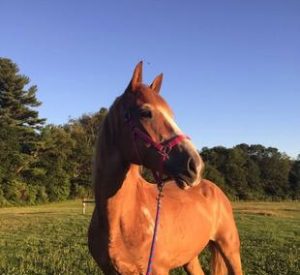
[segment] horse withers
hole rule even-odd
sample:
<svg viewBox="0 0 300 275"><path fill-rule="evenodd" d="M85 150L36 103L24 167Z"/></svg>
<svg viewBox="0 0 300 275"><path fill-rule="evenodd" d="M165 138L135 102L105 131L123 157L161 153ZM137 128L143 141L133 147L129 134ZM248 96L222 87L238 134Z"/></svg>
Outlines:
<svg viewBox="0 0 300 275"><path fill-rule="evenodd" d="M105 274L146 274L149 254L154 228L157 194L156 186L147 182L140 174L140 167L144 166L158 175L163 175L168 179L164 184L160 219L152 270L152 274L163 275L177 267L183 266L188 274L204 274L198 259L199 253L209 244L212 250L212 274L242 274L240 255L240 242L230 203L224 193L213 183L201 178L204 165L196 149L191 142L181 131L175 122L170 108L166 102L159 94L163 76L156 77L150 87L142 83L142 61L136 66L131 80L125 92L114 101L101 127L96 149L94 172L94 180L96 205L90 224L88 236L89 249L94 259Z"/></svg>

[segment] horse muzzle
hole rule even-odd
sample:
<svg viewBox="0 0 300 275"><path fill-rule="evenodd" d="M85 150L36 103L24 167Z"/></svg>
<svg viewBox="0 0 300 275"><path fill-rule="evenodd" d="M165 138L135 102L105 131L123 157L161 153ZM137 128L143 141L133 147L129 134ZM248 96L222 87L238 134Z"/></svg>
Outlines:
<svg viewBox="0 0 300 275"><path fill-rule="evenodd" d="M194 149L192 145L189 141L181 144L177 146L171 151L169 159L165 162L164 169L165 167L165 172L169 177L173 178L178 186L182 189L187 189L200 183L201 175L203 163L199 154L195 148Z"/></svg>

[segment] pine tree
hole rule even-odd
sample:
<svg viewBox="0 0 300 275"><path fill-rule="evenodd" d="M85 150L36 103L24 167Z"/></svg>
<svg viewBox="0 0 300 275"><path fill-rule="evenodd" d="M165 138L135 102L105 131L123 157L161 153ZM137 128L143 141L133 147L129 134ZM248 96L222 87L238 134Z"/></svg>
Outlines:
<svg viewBox="0 0 300 275"><path fill-rule="evenodd" d="M0 58L0 122L6 122L7 124L19 127L24 127L24 129L38 129L44 124L45 120L38 117L38 112L34 108L40 106L41 102L37 100L36 95L37 90L37 86L34 85L27 88L27 86L30 82L30 79L26 76L19 74L19 70L16 64L15 64L10 60L6 58Z"/></svg>
<svg viewBox="0 0 300 275"><path fill-rule="evenodd" d="M36 161L39 144L39 131L46 120L40 118L36 109L42 103L36 99L37 86L30 86L30 81L28 77L20 74L18 66L9 59L5 58L0 58L0 128L1 134L0 155L9 157L1 158L0 169L0 189L4 190L14 182L18 182L17 186L31 185L27 177L30 173L31 166Z"/></svg>

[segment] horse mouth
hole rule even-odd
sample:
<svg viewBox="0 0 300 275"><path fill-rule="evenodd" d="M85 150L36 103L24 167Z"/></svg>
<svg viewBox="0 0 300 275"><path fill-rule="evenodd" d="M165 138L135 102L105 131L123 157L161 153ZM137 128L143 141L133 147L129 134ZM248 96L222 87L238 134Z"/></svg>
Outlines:
<svg viewBox="0 0 300 275"><path fill-rule="evenodd" d="M176 176L174 179L178 187L184 190L188 189L189 187L190 189L190 186L186 180L182 177L180 176Z"/></svg>

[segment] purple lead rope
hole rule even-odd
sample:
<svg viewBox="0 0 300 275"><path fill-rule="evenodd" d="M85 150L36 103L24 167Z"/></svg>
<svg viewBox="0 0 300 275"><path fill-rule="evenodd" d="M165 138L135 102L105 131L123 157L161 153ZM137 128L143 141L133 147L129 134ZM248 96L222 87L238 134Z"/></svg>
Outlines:
<svg viewBox="0 0 300 275"><path fill-rule="evenodd" d="M183 134L176 135L176 136L166 141L160 143L153 140L150 135L146 133L139 128L138 128L136 124L128 112L124 111L124 120L128 125L132 132L133 137L135 142L138 139L142 140L146 144L152 146L160 155L159 171L152 171L154 177L157 183L158 189L157 205L155 222L153 236L148 263L146 275L151 275L154 254L159 222L160 215L161 201L162 193L164 184L161 175L163 171L163 166L165 161L168 160L171 151L173 147L181 143L185 139L189 139L189 137ZM140 160L141 160L139 152L137 147L134 141L136 151L138 155Z"/></svg>
<svg viewBox="0 0 300 275"><path fill-rule="evenodd" d="M153 235L150 252L147 269L146 275L150 275L152 271L152 267L154 255L156 241L158 229L159 222L160 216L161 201L163 188L163 183L160 176L157 173L153 172L153 174L155 178L158 183L158 193L157 202L156 215L154 229Z"/></svg>

